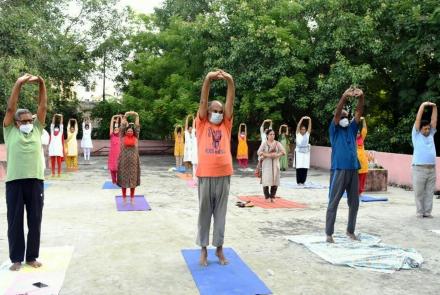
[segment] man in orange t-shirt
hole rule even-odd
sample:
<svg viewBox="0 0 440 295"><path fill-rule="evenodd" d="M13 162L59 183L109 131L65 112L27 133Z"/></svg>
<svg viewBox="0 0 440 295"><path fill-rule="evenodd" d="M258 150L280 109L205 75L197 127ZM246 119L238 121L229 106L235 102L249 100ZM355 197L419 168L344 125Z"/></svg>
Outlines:
<svg viewBox="0 0 440 295"><path fill-rule="evenodd" d="M221 70L208 73L204 80L202 88L200 104L196 120L198 149L198 160L197 175L199 179L198 191L199 203L198 231L196 243L202 247L200 259L200 263L203 267L208 265L207 255L207 247L209 244L209 234L212 216L214 216L214 221L213 240L212 245L216 247L216 255L219 259L220 264L226 265L228 262L224 255L222 246L224 241L225 221L230 184L230 177L233 173L232 160L232 156L230 150L230 145L232 125L233 107L235 95L235 87L233 79L231 75ZM220 101L213 101L208 104L209 93L211 80L225 80L227 83L227 89L226 102L224 108Z"/></svg>

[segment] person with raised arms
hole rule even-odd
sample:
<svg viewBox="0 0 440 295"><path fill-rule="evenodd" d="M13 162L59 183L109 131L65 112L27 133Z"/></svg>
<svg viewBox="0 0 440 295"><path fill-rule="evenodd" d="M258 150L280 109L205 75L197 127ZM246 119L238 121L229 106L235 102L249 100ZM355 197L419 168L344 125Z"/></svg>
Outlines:
<svg viewBox="0 0 440 295"><path fill-rule="evenodd" d="M47 110L47 99L45 83L41 77L26 74L17 79L8 102L3 124L3 132L7 153L6 198L8 230L9 256L12 263L9 270L18 271L21 267L24 259L28 265L37 268L43 265L36 260L39 256L42 214L44 199L44 175L42 157L42 148L41 138ZM39 87L37 117L33 120L32 113L27 109L17 109L18 102L21 89L26 83L37 83ZM26 206L28 231L27 240L27 245L25 244L24 227L24 210Z"/></svg>
<svg viewBox="0 0 440 295"><path fill-rule="evenodd" d="M436 151L434 139L434 136L436 132L437 118L437 107L435 103L429 102L425 102L420 105L412 131L412 141L414 149L412 162L413 178L413 185L415 197L417 218L432 218L433 198L436 182ZM424 111L429 106L432 110L430 121L424 120L422 118Z"/></svg>
<svg viewBox="0 0 440 295"><path fill-rule="evenodd" d="M221 69L207 74L203 83L199 108L196 120L198 149L198 161L197 174L199 182L198 189L199 206L198 227L198 232L196 242L201 248L200 265L204 266L208 266L208 256L207 247L209 244L209 237L211 220L214 216L214 224L212 245L216 247L216 254L221 265L225 265L229 262L224 255L223 249L226 215L231 176L233 172L231 149L230 145L233 119L233 107L235 96L235 88L234 81L231 75ZM213 80L225 80L227 84L226 102L224 106L219 100L214 100L208 103L210 87Z"/></svg>
<svg viewBox="0 0 440 295"><path fill-rule="evenodd" d="M330 140L332 148L331 161L331 176L329 192L329 200L326 215L326 241L329 243L334 243L333 235L338 205L345 191L347 192L347 201L349 209L348 223L346 232L347 236L353 240L358 240L355 231L356 221L359 205L359 195L358 170L360 167L357 155L357 151L356 138L358 131L360 119L362 115L364 106L364 95L361 89L349 87L343 94L339 101L334 113L334 117L329 127ZM358 101L355 113L353 120L350 121L349 113L343 109L350 97L356 97Z"/></svg>

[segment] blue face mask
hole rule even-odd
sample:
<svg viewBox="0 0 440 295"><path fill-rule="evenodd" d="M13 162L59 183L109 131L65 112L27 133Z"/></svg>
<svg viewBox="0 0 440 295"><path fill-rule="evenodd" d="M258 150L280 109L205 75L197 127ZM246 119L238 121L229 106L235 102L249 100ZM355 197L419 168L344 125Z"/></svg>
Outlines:
<svg viewBox="0 0 440 295"><path fill-rule="evenodd" d="M212 124L219 125L223 120L223 114L217 113L211 113L211 116L209 120Z"/></svg>

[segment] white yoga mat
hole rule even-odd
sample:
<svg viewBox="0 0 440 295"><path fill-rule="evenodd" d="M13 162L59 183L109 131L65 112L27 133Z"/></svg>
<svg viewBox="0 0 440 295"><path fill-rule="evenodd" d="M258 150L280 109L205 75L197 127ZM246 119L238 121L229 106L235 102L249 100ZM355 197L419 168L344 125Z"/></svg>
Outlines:
<svg viewBox="0 0 440 295"><path fill-rule="evenodd" d="M344 265L360 269L390 273L402 269L409 269L418 268L423 262L423 257L414 249L406 249L381 243L379 237L366 234L359 234L360 241L353 241L345 235L333 235L335 243L327 243L325 240L325 235L321 233L317 234L287 236L288 240L305 246L311 251L323 259L335 265Z"/></svg>
<svg viewBox="0 0 440 295"><path fill-rule="evenodd" d="M311 182L307 182L303 185L300 185L292 182L283 181L281 182L281 186L282 186L293 189L328 189L328 186L317 183Z"/></svg>
<svg viewBox="0 0 440 295"><path fill-rule="evenodd" d="M3 263L0 267L0 294L10 295L23 294L28 293L34 295L46 295L59 294L62 287L66 272L72 256L74 248L69 246L62 247L56 247L40 248L40 257L37 259L44 265L40 268L33 268L27 265L23 264L22 268L18 271L10 271L11 262L9 260ZM38 288L32 284L40 282L48 286L46 287Z"/></svg>

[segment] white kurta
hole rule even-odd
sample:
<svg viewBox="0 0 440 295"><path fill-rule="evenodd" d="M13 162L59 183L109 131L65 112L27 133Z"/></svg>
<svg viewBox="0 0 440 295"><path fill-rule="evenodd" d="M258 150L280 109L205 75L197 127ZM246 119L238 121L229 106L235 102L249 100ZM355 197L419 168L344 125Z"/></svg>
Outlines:
<svg viewBox="0 0 440 295"><path fill-rule="evenodd" d="M191 161L193 165L197 165L198 163L198 150L197 143L196 130L194 127L192 130L192 154Z"/></svg>
<svg viewBox="0 0 440 295"><path fill-rule="evenodd" d="M193 154L192 152L193 146L192 134L188 131L187 130L184 132L185 138L184 153L184 157L183 161L186 162L192 162L192 158Z"/></svg>
<svg viewBox="0 0 440 295"><path fill-rule="evenodd" d="M261 143L265 143L267 140L267 136L264 130L264 127L262 126L261 125L260 130Z"/></svg>
<svg viewBox="0 0 440 295"><path fill-rule="evenodd" d="M303 136L299 133L296 134L296 138L295 159L295 168L305 168L309 169L310 167L310 149L311 147L309 143L309 136L310 136L308 132L306 132Z"/></svg>
<svg viewBox="0 0 440 295"><path fill-rule="evenodd" d="M50 128L51 134L49 146L49 156L58 156L62 157L64 156L64 152L63 141L62 142L63 136L63 127L62 123L59 127L59 131L57 135L55 136L54 132L54 128L55 128L54 124L51 124Z"/></svg>
<svg viewBox="0 0 440 295"><path fill-rule="evenodd" d="M44 129L43 129L41 137L42 149L42 153L43 171L46 169L46 162L45 158L44 149L43 145L48 145L50 140L50 136L48 132Z"/></svg>
<svg viewBox="0 0 440 295"><path fill-rule="evenodd" d="M93 147L91 136L92 130L92 126L90 122L89 125L89 129L85 129L85 124L83 121L82 126L83 134L81 142L81 148L87 148L92 149Z"/></svg>

